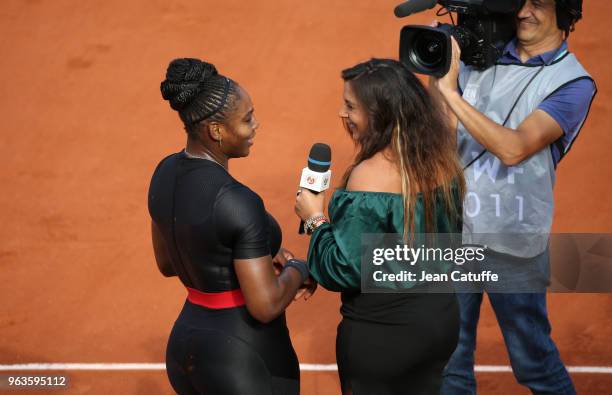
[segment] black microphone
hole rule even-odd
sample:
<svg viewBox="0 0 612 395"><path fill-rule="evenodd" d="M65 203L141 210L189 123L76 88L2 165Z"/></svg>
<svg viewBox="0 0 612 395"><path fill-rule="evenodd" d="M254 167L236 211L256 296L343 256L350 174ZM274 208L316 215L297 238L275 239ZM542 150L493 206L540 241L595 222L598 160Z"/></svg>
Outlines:
<svg viewBox="0 0 612 395"><path fill-rule="evenodd" d="M394 12L395 16L399 18L406 17L414 13L417 13L434 7L438 3L437 0L409 0L395 7Z"/></svg>
<svg viewBox="0 0 612 395"><path fill-rule="evenodd" d="M328 144L321 143L315 143L311 149L308 157L307 166L302 171L300 182L300 187L305 188L316 194L329 188L331 177L331 172L330 168L331 162L331 150ZM303 235L304 231L304 221L301 221L298 233Z"/></svg>

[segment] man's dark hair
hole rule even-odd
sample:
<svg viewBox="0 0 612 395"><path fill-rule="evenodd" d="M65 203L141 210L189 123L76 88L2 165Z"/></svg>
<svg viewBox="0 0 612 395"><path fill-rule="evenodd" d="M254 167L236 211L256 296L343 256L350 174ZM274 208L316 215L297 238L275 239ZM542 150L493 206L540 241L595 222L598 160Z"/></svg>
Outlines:
<svg viewBox="0 0 612 395"><path fill-rule="evenodd" d="M556 0L556 6L557 22L558 28L564 31L567 38L570 32L574 31L574 26L576 22L582 18L582 0Z"/></svg>

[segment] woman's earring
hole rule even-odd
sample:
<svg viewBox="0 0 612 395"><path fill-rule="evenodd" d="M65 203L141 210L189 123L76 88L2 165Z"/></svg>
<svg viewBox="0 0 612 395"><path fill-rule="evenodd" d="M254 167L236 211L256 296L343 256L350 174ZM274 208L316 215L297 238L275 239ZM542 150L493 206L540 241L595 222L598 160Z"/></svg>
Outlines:
<svg viewBox="0 0 612 395"><path fill-rule="evenodd" d="M222 139L221 135L217 129L216 133L217 135L219 148L223 147L222 146Z"/></svg>

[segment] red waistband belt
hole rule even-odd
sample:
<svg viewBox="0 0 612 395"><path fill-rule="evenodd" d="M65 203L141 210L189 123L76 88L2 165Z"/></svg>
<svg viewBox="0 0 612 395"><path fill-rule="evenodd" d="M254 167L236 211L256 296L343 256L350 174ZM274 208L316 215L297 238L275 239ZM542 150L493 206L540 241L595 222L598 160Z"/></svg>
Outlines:
<svg viewBox="0 0 612 395"><path fill-rule="evenodd" d="M214 293L203 292L192 288L187 287L188 293L187 299L192 303L209 308L216 309L222 309L242 306L246 304L242 293L240 289L229 291Z"/></svg>

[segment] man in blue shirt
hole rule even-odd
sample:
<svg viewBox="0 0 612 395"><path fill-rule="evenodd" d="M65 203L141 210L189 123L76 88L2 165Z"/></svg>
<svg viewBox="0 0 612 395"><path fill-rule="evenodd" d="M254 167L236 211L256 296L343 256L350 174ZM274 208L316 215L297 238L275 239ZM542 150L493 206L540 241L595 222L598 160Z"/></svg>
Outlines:
<svg viewBox="0 0 612 395"><path fill-rule="evenodd" d="M575 394L575 389L550 336L551 330L547 315L545 287L548 281L548 235L552 222L555 170L559 162L569 150L581 130L596 92L594 81L568 50L566 39L581 14L582 0L526 0L518 14L516 38L508 44L496 65L483 71L459 64L460 49L453 39L453 61L449 73L440 79L432 78L430 82L434 92L440 96L451 125L457 129L458 150L464 164L467 188L464 206L464 233L474 240L486 233L500 236L491 242L484 242L492 252L488 255L486 264L494 270L517 260L541 271L525 289L520 291L524 279L508 270L507 289L484 286L480 293L458 293L461 317L461 330L458 345L445 370L442 394L475 394L474 357L477 325L483 293L487 292L502 332L516 379L536 394Z"/></svg>
<svg viewBox="0 0 612 395"><path fill-rule="evenodd" d="M585 77L566 84L541 102L537 109L546 113L556 121L564 134L550 147L553 152L553 159L556 166L569 149L576 138L588 114L596 89L592 79ZM517 49L517 39L515 38L505 48L499 62L505 64L513 64L522 63L526 65L539 66L552 63L556 55L561 56L568 52L568 43L564 40L559 48L537 55L523 63Z"/></svg>

